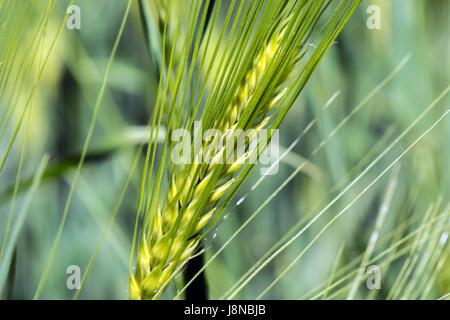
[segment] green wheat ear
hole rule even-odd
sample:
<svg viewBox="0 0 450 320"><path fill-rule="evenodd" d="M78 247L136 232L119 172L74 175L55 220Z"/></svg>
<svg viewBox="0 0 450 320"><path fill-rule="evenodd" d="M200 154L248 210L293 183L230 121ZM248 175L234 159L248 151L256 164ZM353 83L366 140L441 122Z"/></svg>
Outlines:
<svg viewBox="0 0 450 320"><path fill-rule="evenodd" d="M129 290L131 299L152 299L161 294L167 282L178 268L194 255L200 241L200 233L212 220L216 209L214 205L230 188L236 182L232 177L254 150L250 150L231 164L225 164L217 180L223 182L216 185L209 193L206 203L201 204L200 199L205 196L206 187L211 181L219 163L225 163L226 153L224 147L216 151L211 147L215 141L202 146L201 152L204 159L209 159L208 164L202 164L198 174L196 174L199 165L184 165L179 174L172 173L171 184L163 205L163 209L156 212L149 240L143 238L139 244L136 273L130 277ZM257 87L261 86L261 80L268 67L272 63L284 37L284 29L274 34L257 56L237 90L222 120L214 122L214 127L224 133L219 139L225 141L233 136L237 123L248 107L248 103ZM281 88L284 81L287 77L294 61L292 61L278 81L276 88L264 103L257 121L251 126L255 133L246 144L250 145L260 131L267 124L270 119L269 113L285 93ZM193 184L193 192L188 192Z"/></svg>
<svg viewBox="0 0 450 320"><path fill-rule="evenodd" d="M271 21L266 29L262 23L258 28L252 42L247 43L254 23L243 24L245 32L233 46L233 50L242 50L249 53L248 58L237 53L228 56L228 63L221 59L219 71L220 79L212 81L219 86L212 89L202 115L209 129L215 129L219 132L211 142L203 142L198 149L195 142L192 149L199 152L202 163L175 165L165 163L170 142L164 144L162 159L159 166L154 189L149 186L141 236L137 235L137 223L133 242L139 237L135 271L131 269L134 253L133 249L130 265L129 295L131 299L159 299L183 265L196 254L201 238L215 225L227 202L245 180L253 166L246 163L247 158L257 159L261 152L259 133L264 128L277 128L318 64L360 1L341 0L333 12L318 33L313 34L324 12L332 2L324 0L301 2L285 1L275 2L273 10L266 10L262 17ZM288 89L285 82L297 61L307 53L307 41L315 41L318 36L322 38L296 79ZM252 134L245 135L244 154L230 162L230 152L227 148L237 144L243 134L241 129L252 130ZM159 201L159 195L163 185L162 179L166 167L172 169L166 196ZM147 176L147 166L145 166L136 224L139 217ZM192 101L187 105L196 107L189 121L194 121L197 106ZM248 9L257 13L260 8L254 2ZM149 178L150 182L155 151L153 147ZM161 114L163 110L166 93L162 93ZM231 63L230 68L225 71L221 68ZM190 68L187 84L192 80ZM182 126L190 129L192 123ZM181 79L183 69L177 75ZM146 162L150 159L148 150ZM187 46L185 54L190 53ZM271 133L265 136L270 139Z"/></svg>

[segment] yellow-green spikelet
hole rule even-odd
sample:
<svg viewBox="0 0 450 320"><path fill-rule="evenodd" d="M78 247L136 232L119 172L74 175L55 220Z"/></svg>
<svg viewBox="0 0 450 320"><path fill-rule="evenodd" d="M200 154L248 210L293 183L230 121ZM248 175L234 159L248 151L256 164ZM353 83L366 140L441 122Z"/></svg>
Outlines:
<svg viewBox="0 0 450 320"><path fill-rule="evenodd" d="M144 238L139 245L135 275L130 275L129 292L131 299L152 299L161 295L167 283L179 266L186 262L194 254L199 242L199 234L211 220L215 212L214 208L204 213L204 209L209 207L219 200L235 181L231 177L242 165L246 160L248 153L243 156L232 164L228 164L217 181L229 179L224 183L216 186L211 193L206 204L200 208L198 202L213 175L216 164L216 160L223 156L223 149L215 153L207 146L202 146L203 159L211 159L198 174L195 182L193 181L198 165L185 166L178 175L173 174L167 196L164 202L164 209L156 212L152 226L150 244ZM281 31L271 39L258 55L237 91L222 120L215 123L215 128L224 133L221 139L226 139L232 132L266 70L268 66L273 60L280 46L285 31ZM277 88L267 103L261 111L262 119L253 126L256 133L264 127L268 119L264 117L276 104L285 92ZM279 85L283 82L287 75L280 78ZM193 191L189 193L189 188L194 183ZM191 229L187 235L189 225L194 225ZM202 214L195 216L199 209ZM178 215L183 211L182 217Z"/></svg>

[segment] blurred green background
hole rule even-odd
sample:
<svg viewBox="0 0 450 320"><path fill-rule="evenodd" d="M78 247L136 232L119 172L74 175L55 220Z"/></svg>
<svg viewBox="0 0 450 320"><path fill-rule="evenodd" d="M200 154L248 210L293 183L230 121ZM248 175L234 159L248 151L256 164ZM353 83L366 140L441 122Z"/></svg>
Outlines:
<svg viewBox="0 0 450 320"><path fill-rule="evenodd" d="M280 145L287 149L314 118L317 124L304 135L283 160L276 175L267 177L252 191L252 187L260 177L257 167L227 210L226 217L206 240L204 260L212 256L230 237L275 191L306 158L309 162L257 215L206 269L206 279L210 298L219 298L259 259L300 221L302 227L336 196L404 131L449 86L449 0L364 0L329 51L286 118L280 129ZM24 138L28 139L21 176L22 181L15 205L13 224L26 198L27 181L31 179L44 153L50 154L49 169L35 195L18 242L9 278L9 290L1 298L31 299L35 292L58 228L75 169L87 132L102 79L126 6L126 0L80 0L75 2L81 9L81 30L64 29L47 65L33 101L28 130L21 130L8 158L0 180L0 235L4 236ZM424 224L422 218L431 206L431 216L446 213L446 218L426 230L424 244L411 254L409 250L381 268L381 289L372 292L362 283L355 297L386 299L408 256L413 267L409 281L418 281L405 298L420 298L428 283L432 285L422 298L439 298L450 291L449 243L445 236L449 229L448 215L450 195L450 120L448 115L398 162L398 176L386 173L334 223L323 234L264 297L274 299L312 298L311 290L329 280L334 264L343 276L358 268L358 263L347 270L342 268L365 252L386 192L392 197L373 257L392 246L394 237L403 238ZM157 92L157 73L147 46L137 3L134 3L114 60L93 137L50 273L41 296L45 299L69 299L74 293L66 287L66 267L77 264L83 272L107 223L123 182L154 106ZM128 265L144 158L139 163L113 225L101 249L81 294L81 299L127 299ZM447 95L381 159L293 243L256 276L236 297L254 299L308 246L320 230L348 204L449 108L449 99ZM42 48L47 51L60 25L69 1L57 1L50 17ZM46 6L46 1L31 1L35 5L24 35L30 38ZM369 5L380 7L381 29L370 30L367 26ZM353 276L328 291L328 298L345 298ZM38 74L37 67L30 70L29 81L20 93L18 105L32 89L32 81ZM230 1L225 1L216 25L220 28ZM403 247L399 246L375 263L381 265ZM312 153L336 128L340 128L312 158ZM387 82L383 82L406 58L410 59ZM0 141L1 153L6 147L6 138ZM244 195L246 199L238 206L232 205ZM391 193L387 186L393 181L397 182ZM170 288L165 297L173 296L175 288ZM0 99L0 108L6 108L7 101ZM26 54L26 46L21 46L18 54ZM353 115L340 127L339 123L349 115ZM330 97L334 98L328 108L324 108ZM6 137L13 131L8 126Z"/></svg>

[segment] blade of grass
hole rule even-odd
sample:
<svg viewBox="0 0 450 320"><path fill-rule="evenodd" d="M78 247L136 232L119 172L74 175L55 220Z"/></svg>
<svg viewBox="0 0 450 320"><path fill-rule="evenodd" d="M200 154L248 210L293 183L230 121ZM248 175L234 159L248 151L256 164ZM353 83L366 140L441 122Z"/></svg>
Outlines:
<svg viewBox="0 0 450 320"><path fill-rule="evenodd" d="M346 299L349 300L353 300L357 292L359 283L362 276L365 270L365 266L370 258L375 248L380 233L391 203L397 184L400 165L394 169L391 175L384 197L383 201L379 209L375 224L375 226L369 239L369 243L366 248L363 257L358 273L352 285L349 293Z"/></svg>
<svg viewBox="0 0 450 320"><path fill-rule="evenodd" d="M41 181L42 175L48 163L49 157L48 155L45 155L41 161L39 166L36 172L34 177L32 186L29 191L27 197L23 206L11 231L11 235L9 238L0 267L0 292L2 292L7 279L9 268L13 253L20 235L22 229L24 225L34 195Z"/></svg>
<svg viewBox="0 0 450 320"><path fill-rule="evenodd" d="M133 0L128 0L124 15L109 59L106 68L103 81L97 99L91 121L85 141L79 163L76 170L75 174L64 209L61 222L59 227L48 259L34 296L34 299L38 299L41 294L50 270L56 251L68 214L70 206L81 170L85 159L89 144L93 134L98 114L100 110L102 100L105 90L108 78L115 55L124 29Z"/></svg>
<svg viewBox="0 0 450 320"><path fill-rule="evenodd" d="M124 181L119 193L116 201L112 210L110 218L93 252L83 275L80 286L80 289L76 290L72 298L73 300L77 300L80 294L83 289L95 261L106 237L115 220L116 216L118 212L126 191L138 162L142 152L143 146L142 144L138 149L133 160L129 171Z"/></svg>

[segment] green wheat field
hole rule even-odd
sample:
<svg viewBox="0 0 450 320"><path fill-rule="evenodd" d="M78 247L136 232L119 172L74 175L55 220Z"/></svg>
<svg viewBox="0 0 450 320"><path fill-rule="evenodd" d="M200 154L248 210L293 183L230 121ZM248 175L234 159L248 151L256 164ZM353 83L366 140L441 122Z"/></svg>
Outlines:
<svg viewBox="0 0 450 320"><path fill-rule="evenodd" d="M394 300L450 299L450 43L450 1L439 0L0 0L0 299L249 299L333 299ZM216 133L196 144L197 124ZM173 155L187 156L177 163Z"/></svg>

